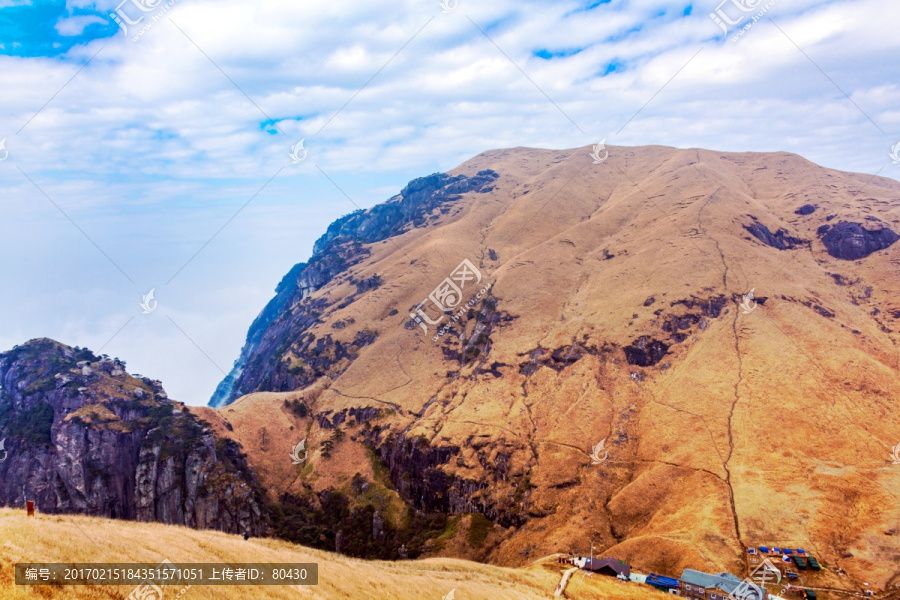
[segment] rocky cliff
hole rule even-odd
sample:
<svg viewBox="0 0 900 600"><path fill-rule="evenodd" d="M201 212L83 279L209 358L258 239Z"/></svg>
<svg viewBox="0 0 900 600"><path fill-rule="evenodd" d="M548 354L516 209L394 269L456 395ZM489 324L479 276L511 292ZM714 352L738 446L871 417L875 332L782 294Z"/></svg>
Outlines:
<svg viewBox="0 0 900 600"><path fill-rule="evenodd" d="M266 531L266 519L260 507L258 483L235 442L214 436L208 426L191 414L186 407L169 399L158 380L128 375L122 362L45 339L33 340L0 355L0 439L5 439L6 458L0 464L0 506L23 506L23 494L43 513L77 513L143 521L153 521L256 535Z"/></svg>
<svg viewBox="0 0 900 600"><path fill-rule="evenodd" d="M276 295L266 306L250 327L245 345L232 370L217 388L209 404L215 407L226 405L244 394L262 390L286 391L308 384L324 374L334 372L334 363L346 359L352 360L359 348L372 340L356 339L349 346L335 345L330 337L309 339L292 364L269 360L274 356L279 356L313 324L322 310L322 303L307 300L310 295L370 255L364 244L373 244L422 226L436 218L435 211L447 215L463 192L488 193L498 175L490 170L484 170L470 177L461 174L454 176L438 173L411 181L397 196L368 210L359 210L333 222L314 245L313 254L308 262L295 265L276 287ZM379 286L381 282L376 274L364 280L353 281L357 292L343 301L348 305L359 295ZM323 352L330 355L322 360Z"/></svg>

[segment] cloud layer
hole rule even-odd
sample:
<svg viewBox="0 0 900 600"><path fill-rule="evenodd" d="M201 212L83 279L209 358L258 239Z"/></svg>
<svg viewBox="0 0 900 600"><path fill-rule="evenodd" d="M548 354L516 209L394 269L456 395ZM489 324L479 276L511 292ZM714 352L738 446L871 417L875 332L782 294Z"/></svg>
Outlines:
<svg viewBox="0 0 900 600"><path fill-rule="evenodd" d="M900 95L890 60L900 49L892 24L900 20L900 6L876 1L768 0L743 13L735 0L724 3L617 0L602 2L446 2L448 13L436 2L330 2L159 0L116 2L11 2L0 3L0 90L0 139L7 138L8 159L0 165L0 247L7 258L0 300L0 343L4 348L42 334L97 349L113 337L105 352L118 354L142 373L162 378L175 398L203 403L237 354L247 327L287 268L308 256L315 237L337 216L387 198L412 177L450 168L485 149L513 146L576 147L605 140L612 145L659 144L738 151L792 151L830 167L898 176L887 154L900 137ZM717 10L745 18L725 36L708 14ZM141 316L138 301L155 286L161 312ZM289 149L303 137L309 156L302 164L290 165ZM117 8L132 22L126 35L107 15ZM350 200L320 173L320 167L350 196Z"/></svg>

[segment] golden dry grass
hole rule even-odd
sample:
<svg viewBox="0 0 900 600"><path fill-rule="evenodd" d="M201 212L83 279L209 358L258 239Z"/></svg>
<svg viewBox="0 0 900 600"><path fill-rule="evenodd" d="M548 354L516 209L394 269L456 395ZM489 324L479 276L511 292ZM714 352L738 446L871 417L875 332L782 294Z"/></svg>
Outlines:
<svg viewBox="0 0 900 600"><path fill-rule="evenodd" d="M39 515L28 519L21 510L0 509L0 599L12 600L37 598L91 600L121 600L131 592L132 586L76 586L62 587L14 586L13 565L18 562L160 562L165 559L176 562L314 562L319 564L319 585L298 589L286 586L193 586L181 597L185 600L252 599L315 600L347 599L372 600L439 600L455 588L456 600L525 600L550 598L562 571L554 558L538 561L526 568L515 569L491 566L454 559L435 559L395 562L363 561L270 539L244 540L239 536L152 523L138 523L80 516ZM581 600L661 600L661 594L646 585L626 584L604 577L586 578L579 576L574 578L566 597ZM166 598L174 598L182 588L166 588Z"/></svg>

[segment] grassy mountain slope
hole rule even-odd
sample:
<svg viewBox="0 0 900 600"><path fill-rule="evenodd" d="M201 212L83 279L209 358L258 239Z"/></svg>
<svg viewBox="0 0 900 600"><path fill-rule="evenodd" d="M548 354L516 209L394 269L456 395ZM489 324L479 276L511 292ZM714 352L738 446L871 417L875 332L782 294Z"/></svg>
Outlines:
<svg viewBox="0 0 900 600"><path fill-rule="evenodd" d="M552 558L536 562L524 569L501 568L452 559L394 562L367 562L274 540L253 538L245 541L240 536L167 525L129 522L79 516L40 515L28 519L21 510L0 509L0 596L5 600L41 598L76 600L121 600L131 592L133 586L14 586L13 570L16 562L153 562L168 559L173 562L314 562L319 564L319 584L299 589L287 586L192 586L181 597L194 600L247 599L299 599L320 600L343 599L438 600L454 589L457 600L523 600L545 598L551 595L560 577L561 569ZM575 578L569 589L569 597L586 600L613 598L617 600L652 600L663 596L650 587L619 583L611 578ZM165 586L166 597L175 597L182 589Z"/></svg>
<svg viewBox="0 0 900 600"><path fill-rule="evenodd" d="M390 489L408 505L426 513L483 514L493 525L477 551L498 565L522 565L549 553L595 547L644 569L677 575L686 567L743 574L747 546L766 544L809 548L829 566L848 572L829 581L832 586L855 590L864 580L881 589L900 585L900 474L888 455L900 438L895 402L900 393L900 244L893 243L900 218L900 184L893 180L825 169L790 153L724 153L659 147L612 148L608 160L595 166L587 148L555 151L522 148L484 152L448 174L454 177L496 172L490 188L461 194L385 240L362 244L352 263L284 307L248 364L259 392L287 390L310 411L304 420L286 414L283 397L255 394L219 411L221 426L243 442L265 486L313 498L330 488L348 489L355 474L374 481L377 474L365 451L371 449L389 475ZM487 283L492 286L437 342L408 316L466 258L482 273L482 284L462 290L465 302ZM303 466L292 466L286 452L305 436L311 454ZM256 452L262 414L272 450ZM344 432L328 458L320 452L337 428ZM590 449L603 440L609 455L593 465ZM372 506L389 513L394 497L382 495ZM748 313L739 304L752 288L756 303Z"/></svg>

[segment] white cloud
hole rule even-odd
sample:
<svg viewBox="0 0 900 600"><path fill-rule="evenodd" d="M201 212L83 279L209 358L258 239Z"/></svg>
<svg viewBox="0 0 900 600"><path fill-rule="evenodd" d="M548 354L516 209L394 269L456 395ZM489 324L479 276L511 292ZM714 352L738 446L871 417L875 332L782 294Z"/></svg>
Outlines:
<svg viewBox="0 0 900 600"><path fill-rule="evenodd" d="M74 16L61 19L56 23L55 28L58 33L63 36L77 36L82 34L87 26L94 23L105 23L106 21L98 16L90 15L84 15L82 16Z"/></svg>
<svg viewBox="0 0 900 600"><path fill-rule="evenodd" d="M288 267L304 258L328 221L355 208L314 168L321 165L361 206L391 196L411 177L450 168L485 149L514 146L575 147L607 139L607 144L659 144L741 151L788 150L830 167L876 172L900 136L900 91L886 57L896 55L900 44L891 24L900 19L900 5L870 0L781 0L759 21L737 42L714 40L721 30L707 17L718 2L693 2L693 15L681 18L689 0L619 0L583 11L579 2L499 1L481 4L462 0L454 12L442 15L437 2L376 3L360 0L301 4L283 0L179 2L136 43L121 35L72 49L66 59L0 57L0 89L4 90L0 137L8 137L10 159L0 166L4 213L16 216L0 246L10 252L50 230L64 238L15 271L12 281L32 305L0 316L0 330L30 336L46 330L85 337L82 346L103 337L145 292L185 261L281 168L285 169L175 281L182 291L179 322L225 368L235 356L249 324ZM178 360L160 359L155 374L188 401L203 402L221 374L198 366L196 375L176 368ZM14 168L28 172L138 283L131 286ZM48 274L66 294L81 295L80 281L92 281L90 297L122 297L123 308L92 300L75 302L82 316L52 317L56 295ZM124 358L170 352L168 334L143 339L136 333L117 351ZM310 157L303 164L287 166L290 147L304 136ZM90 19L75 16L60 23L60 34L75 35ZM275 119L284 135L267 132L265 114ZM545 60L534 53L578 52ZM52 100L19 134L15 134L51 96ZM55 252L67 255L64 269L55 264ZM75 72L102 47L98 56L73 79ZM612 62L625 68L603 77ZM178 345L179 356L192 350Z"/></svg>

